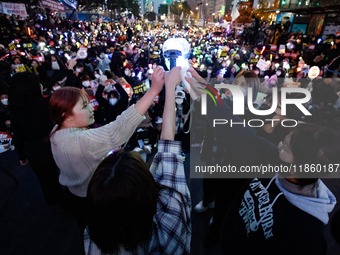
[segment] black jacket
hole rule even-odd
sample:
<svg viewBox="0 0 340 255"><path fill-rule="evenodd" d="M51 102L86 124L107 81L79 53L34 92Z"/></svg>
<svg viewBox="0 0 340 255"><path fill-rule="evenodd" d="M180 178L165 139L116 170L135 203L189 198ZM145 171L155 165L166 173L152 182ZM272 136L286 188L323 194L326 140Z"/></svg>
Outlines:
<svg viewBox="0 0 340 255"><path fill-rule="evenodd" d="M281 192L274 180L269 186L269 179L255 179L243 187L230 206L223 225L221 235L221 246L223 253L229 255L238 254L285 255L290 254L294 255L303 254L326 254L327 244L323 234L323 223L316 218L298 208L289 202Z"/></svg>
<svg viewBox="0 0 340 255"><path fill-rule="evenodd" d="M128 96L124 89L118 82L114 85L120 95L120 98L117 103L113 106L109 104L109 100L104 98L103 98L102 94L104 90L104 86L100 85L98 87L95 97L98 102L103 109L104 113L106 117L106 123L109 123L115 120L116 120L117 116L121 114L123 111L127 109L128 103Z"/></svg>
<svg viewBox="0 0 340 255"><path fill-rule="evenodd" d="M46 204L38 181L32 169L27 165L24 167L19 164L15 151L11 151L0 154L0 227L0 245L2 254L12 254L45 255L45 254L56 255L63 254L68 255L82 255L82 233L80 233L78 225L73 217L59 209L50 207Z"/></svg>

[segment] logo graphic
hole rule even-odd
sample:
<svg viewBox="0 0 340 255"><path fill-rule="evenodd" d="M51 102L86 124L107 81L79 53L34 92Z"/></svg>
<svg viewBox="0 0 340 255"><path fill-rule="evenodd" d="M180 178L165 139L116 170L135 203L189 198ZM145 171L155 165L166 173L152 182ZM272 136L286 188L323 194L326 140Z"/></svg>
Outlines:
<svg viewBox="0 0 340 255"><path fill-rule="evenodd" d="M286 104L294 104L303 114L307 116L311 116L311 113L305 108L303 104L308 102L311 98L311 93L307 89L299 88L281 88L281 107L282 115L286 115ZM222 88L230 90L233 96L233 114L238 115L244 115L245 109L245 105L244 94L236 85L223 84L215 84L216 89L220 89ZM278 93L278 89L274 87L272 90L273 100L271 108L267 110L261 110L255 109L253 104L252 89L251 87L247 87L247 99L248 107L249 111L255 115L262 116L269 115L273 113L276 109L278 104L278 99L277 97ZM201 97L201 114L206 116L207 112L207 98L205 93ZM300 93L306 96L303 98L287 98L288 93ZM220 98L217 93L211 86L204 84L216 94L222 106L222 102ZM213 100L215 104L217 106L216 100L210 92L205 89L199 88L208 93Z"/></svg>
<svg viewBox="0 0 340 255"><path fill-rule="evenodd" d="M220 97L214 88L213 89L210 85L201 83L199 83L207 87L212 91L214 92L214 93L217 97L218 98L221 105L222 107L222 102ZM207 90L200 87L196 87L199 89L204 91L208 94L210 95L210 96L213 100L215 104L216 107L217 105L216 101L213 95Z"/></svg>

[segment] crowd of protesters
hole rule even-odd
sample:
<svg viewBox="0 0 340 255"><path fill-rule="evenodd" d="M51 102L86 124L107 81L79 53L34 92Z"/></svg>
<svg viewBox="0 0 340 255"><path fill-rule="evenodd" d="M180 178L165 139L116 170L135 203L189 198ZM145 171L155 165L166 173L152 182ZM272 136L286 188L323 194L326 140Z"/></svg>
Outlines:
<svg viewBox="0 0 340 255"><path fill-rule="evenodd" d="M17 208L9 202L2 220L10 233L20 233L14 240L5 239L8 243L6 252L23 252L29 242L39 242L39 251L33 254L120 254L190 254L191 235L191 200L183 165L185 154L190 152L190 132L193 143L202 144L201 159L208 165L228 163L237 166L261 163L318 164L337 164L340 147L340 71L340 37L335 35L323 39L317 36L289 32L290 24L259 22L254 16L252 25L240 32L229 28L201 28L189 25L182 27L129 21L112 23L73 21L59 18L52 13L35 13L25 19L0 13L0 133L13 138L13 142L7 139L1 139L2 153L17 153L18 167L30 166L39 182L32 181L26 191L41 189L44 196L29 199L40 210L30 208L26 216L19 215L22 222L30 221L35 223L22 226L13 223ZM300 176L276 176L272 180L244 179L203 180L203 200L193 207L198 214L214 207L214 214L209 235L222 240L221 250L226 254L325 254L327 250L322 232L323 225L329 223L328 213L332 211L337 199L318 177L305 179ZM191 105L189 90L181 82L180 67L169 70L168 61L162 54L163 42L172 37L185 38L191 46L187 81L200 99L205 88L222 99L218 112L208 97L208 118L187 118L193 111L200 112L198 101ZM265 110L275 107L275 112L262 118L264 124L261 128L235 127L222 131L214 128L211 120L219 118L241 121L233 112L233 97L230 90L215 88L220 83L237 85L247 99L247 88L253 88L252 100L254 109ZM303 105L313 114L305 117L295 105L288 105L286 115L281 114L281 90L285 87L298 87L310 90L312 98ZM49 235L54 228L58 236L55 242L40 237L18 242L18 238L28 234L35 225ZM14 175L1 164L0 169L19 185L26 185L23 179ZM287 119L293 119L300 123L297 128L284 128L280 123ZM315 65L320 71L313 81L307 74ZM340 219L333 224L335 237L339 237ZM50 221L55 217L54 225L45 228L41 223ZM246 106L245 120L254 117ZM289 98L302 98L299 93L291 93ZM0 191L8 193L12 187L4 186ZM256 201L251 205L245 194ZM19 189L16 200L21 201ZM138 154L150 155L142 159ZM298 224L300 231L292 231ZM57 247L50 252L47 247ZM6 195L10 202L13 197ZM150 170L145 161L151 164ZM26 208L22 200L21 207Z"/></svg>

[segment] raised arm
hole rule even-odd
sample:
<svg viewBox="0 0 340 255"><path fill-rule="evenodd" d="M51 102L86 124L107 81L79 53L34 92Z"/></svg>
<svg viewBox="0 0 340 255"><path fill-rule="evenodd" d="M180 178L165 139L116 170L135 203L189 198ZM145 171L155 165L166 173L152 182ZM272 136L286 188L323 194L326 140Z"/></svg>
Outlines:
<svg viewBox="0 0 340 255"><path fill-rule="evenodd" d="M144 115L150 106L153 102L154 99L157 95L162 89L164 84L164 70L162 67L158 66L155 70L152 76L152 85L151 87L141 99L136 103L135 108L141 115Z"/></svg>
<svg viewBox="0 0 340 255"><path fill-rule="evenodd" d="M164 110L163 117L163 121L161 137L162 140L174 140L175 132L175 106L176 108L175 101L175 87L180 83L181 79L181 67L174 67L170 72L166 72L165 75L166 94Z"/></svg>

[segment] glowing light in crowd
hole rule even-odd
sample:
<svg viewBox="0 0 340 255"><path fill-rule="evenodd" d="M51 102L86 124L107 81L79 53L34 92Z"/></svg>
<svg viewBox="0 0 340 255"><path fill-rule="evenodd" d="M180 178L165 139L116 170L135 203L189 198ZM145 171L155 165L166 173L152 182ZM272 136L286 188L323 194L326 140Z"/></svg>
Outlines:
<svg viewBox="0 0 340 255"><path fill-rule="evenodd" d="M142 72L140 70L138 74L137 75L137 76L139 80L140 82L142 78Z"/></svg>
<svg viewBox="0 0 340 255"><path fill-rule="evenodd" d="M264 45L260 53L262 55L265 50L266 47Z"/></svg>
<svg viewBox="0 0 340 255"><path fill-rule="evenodd" d="M222 75L223 77L224 75L224 74L228 71L224 68L220 70Z"/></svg>

